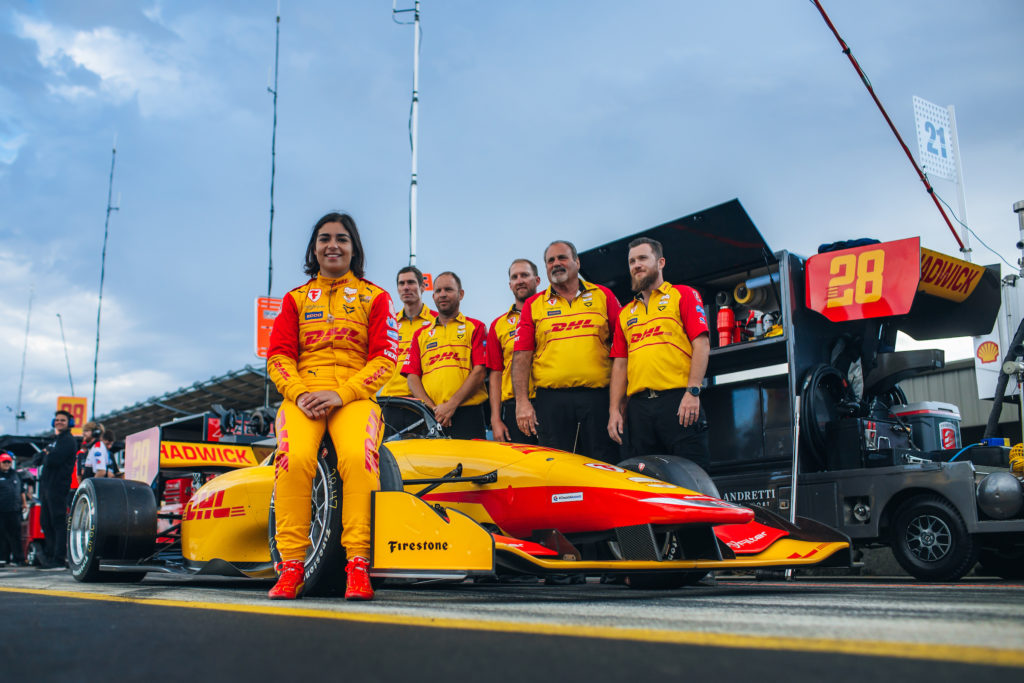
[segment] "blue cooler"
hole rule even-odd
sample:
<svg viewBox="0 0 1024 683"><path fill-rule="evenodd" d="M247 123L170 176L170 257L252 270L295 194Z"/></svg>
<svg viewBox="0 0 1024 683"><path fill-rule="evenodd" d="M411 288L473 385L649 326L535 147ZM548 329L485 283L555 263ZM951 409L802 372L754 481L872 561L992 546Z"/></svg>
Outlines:
<svg viewBox="0 0 1024 683"><path fill-rule="evenodd" d="M927 401L907 404L899 404L891 406L891 413L909 425L911 429L914 442L924 451L959 449L961 445L960 424L961 418L958 407L947 403Z"/></svg>

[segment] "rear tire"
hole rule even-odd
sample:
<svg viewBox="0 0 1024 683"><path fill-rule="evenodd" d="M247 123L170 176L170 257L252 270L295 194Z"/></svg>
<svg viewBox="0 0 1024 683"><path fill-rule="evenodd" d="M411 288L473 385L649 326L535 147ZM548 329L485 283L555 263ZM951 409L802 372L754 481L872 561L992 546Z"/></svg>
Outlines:
<svg viewBox="0 0 1024 683"><path fill-rule="evenodd" d="M136 582L144 578L146 572L102 572L99 567L102 560L125 562L141 560L154 552L157 527L156 499L151 488L139 482L116 479L100 479L90 478L81 483L73 500L69 522L67 556L72 576L80 582L110 581L115 582Z"/></svg>
<svg viewBox="0 0 1024 683"><path fill-rule="evenodd" d="M620 467L710 496L719 497L719 492L711 478L701 467L689 460L678 456L651 455L632 458L619 462ZM647 590L667 590L697 584L710 573L704 570L695 571L647 574L632 574L627 576L627 583L632 588ZM682 559L681 548L673 532L659 534L657 540L664 543L662 553L665 560Z"/></svg>
<svg viewBox="0 0 1024 683"><path fill-rule="evenodd" d="M958 580L968 572L978 560L979 548L975 540L969 533L959 513L946 499L935 495L921 495L907 500L894 515L890 538L890 545L895 558L904 570L919 580L948 582Z"/></svg>
<svg viewBox="0 0 1024 683"><path fill-rule="evenodd" d="M342 484L337 469L337 455L329 437L325 437L317 461L313 484L311 502L312 510L310 532L310 543L305 560L304 596L344 594L346 581L345 568L347 557L341 542L342 527L341 518ZM379 467L382 491L403 491L400 471L392 454L383 446L379 450ZM268 528L271 557L275 564L282 560L276 544L276 517L273 496L269 512Z"/></svg>

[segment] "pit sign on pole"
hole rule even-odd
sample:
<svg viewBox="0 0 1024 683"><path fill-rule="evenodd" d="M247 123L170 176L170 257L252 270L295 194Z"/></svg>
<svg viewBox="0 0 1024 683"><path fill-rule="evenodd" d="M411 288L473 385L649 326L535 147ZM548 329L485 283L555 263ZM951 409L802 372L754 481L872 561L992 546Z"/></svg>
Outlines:
<svg viewBox="0 0 1024 683"><path fill-rule="evenodd" d="M913 103L919 151L919 159L922 167L928 175L940 177L947 180L956 180L956 168L952 145L952 134L949 110L914 95Z"/></svg>
<svg viewBox="0 0 1024 683"><path fill-rule="evenodd" d="M269 346L269 339L273 324L281 308L282 298L257 297L255 312L255 352L258 357L266 358Z"/></svg>

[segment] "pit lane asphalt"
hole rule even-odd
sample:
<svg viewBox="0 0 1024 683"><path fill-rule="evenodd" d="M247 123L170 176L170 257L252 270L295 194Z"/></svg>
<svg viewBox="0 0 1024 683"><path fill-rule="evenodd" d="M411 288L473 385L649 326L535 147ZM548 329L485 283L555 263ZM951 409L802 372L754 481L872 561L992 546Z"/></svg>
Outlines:
<svg viewBox="0 0 1024 683"><path fill-rule="evenodd" d="M3 680L71 681L113 678L152 681L189 679L274 680L352 676L368 681L455 678L509 681L540 677L562 681L607 681L663 676L724 680L887 680L968 681L971 675L987 682L1024 679L1024 584L978 578L958 584L923 584L908 580L798 578L788 582L723 577L717 586L643 592L618 585L542 586L471 584L384 588L372 603L348 603L336 598L313 598L285 604L265 600L269 582L155 575L138 584L79 584L65 572L0 568L0 661L4 662Z"/></svg>

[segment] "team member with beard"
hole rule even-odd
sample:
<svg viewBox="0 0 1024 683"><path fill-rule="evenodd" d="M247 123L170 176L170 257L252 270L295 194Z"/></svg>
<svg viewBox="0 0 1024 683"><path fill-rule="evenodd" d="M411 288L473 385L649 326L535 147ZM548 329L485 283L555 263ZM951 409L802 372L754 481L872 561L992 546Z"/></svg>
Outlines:
<svg viewBox="0 0 1024 683"><path fill-rule="evenodd" d="M699 399L710 352L709 330L702 301L696 289L683 285L672 285L663 278L664 259L662 245L654 239L638 238L629 244L628 260L635 300L622 308L617 321L611 355L613 361L610 388L610 403L607 430L610 437L621 445L625 417L627 423L631 455L668 454L686 457L706 469L710 461L707 433L707 420Z"/></svg>
<svg viewBox="0 0 1024 683"><path fill-rule="evenodd" d="M489 329L486 348L487 366L490 371L488 382L492 432L495 440L518 443L537 444L536 436L528 436L519 429L515 416L515 405L511 375L513 350L522 309L525 302L535 294L540 282L537 266L530 260L521 258L513 261L509 268L509 287L514 296L514 303L510 309L493 320ZM534 387L530 381L529 396L532 400L535 395Z"/></svg>
<svg viewBox="0 0 1024 683"><path fill-rule="evenodd" d="M436 419L451 437L464 439L482 439L485 435L483 405L488 397L483 383L486 372L486 360L484 346L487 328L481 321L469 318L460 312L460 305L464 295L460 278L453 272L447 271L435 277L433 298L437 309L437 317L431 325L419 328L414 335L408 360L401 372L406 376L413 396L423 401L433 410Z"/></svg>
<svg viewBox="0 0 1024 683"><path fill-rule="evenodd" d="M579 277L580 263L575 246L568 241L556 240L547 247L544 260L550 287L525 302L514 347L512 377L518 426L527 435L536 434L540 445L577 453L610 463L620 460L619 449L607 434L605 414L611 364L609 353L614 323L621 307L612 292L605 287L587 282ZM536 395L531 403L529 387L531 377L536 387Z"/></svg>

